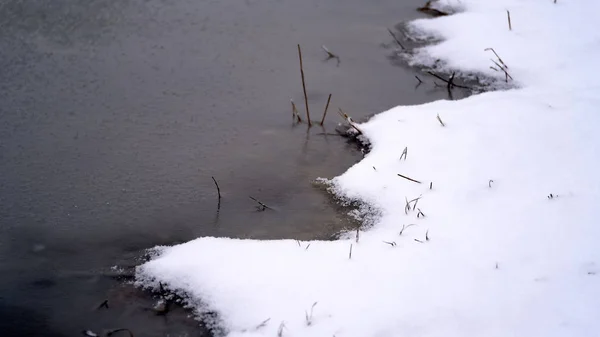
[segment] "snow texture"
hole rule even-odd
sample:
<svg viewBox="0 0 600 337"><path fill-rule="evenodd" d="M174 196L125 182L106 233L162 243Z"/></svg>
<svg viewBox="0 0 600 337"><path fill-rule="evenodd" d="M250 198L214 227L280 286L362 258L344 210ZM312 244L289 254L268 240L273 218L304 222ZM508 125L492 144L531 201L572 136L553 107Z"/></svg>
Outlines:
<svg viewBox="0 0 600 337"><path fill-rule="evenodd" d="M345 173L331 180L332 190L339 196L364 202L377 211L376 225L361 233L358 244L352 234L333 242L262 241L221 238L200 238L184 244L157 249L157 257L137 268L137 281L143 286L158 289L158 282L186 298L199 314L209 311L218 313L215 323L229 336L338 336L507 337L600 336L600 181L597 169L600 157L600 77L597 73L600 56L600 31L596 22L600 3L593 0L503 0L487 1L444 1L445 6L461 5L459 13L449 16L411 22L411 29L443 40L437 44L421 48L414 57L417 65L441 58L448 69L481 74L504 81L505 73L489 69L496 57L485 48L493 47L505 63L517 89L485 93L458 101L440 101L419 106L398 106L359 126L373 146L369 154ZM419 197L416 208L406 206L406 201ZM512 32L508 28L506 9L511 13ZM407 158L399 159L406 146ZM416 183L397 174L421 181Z"/></svg>

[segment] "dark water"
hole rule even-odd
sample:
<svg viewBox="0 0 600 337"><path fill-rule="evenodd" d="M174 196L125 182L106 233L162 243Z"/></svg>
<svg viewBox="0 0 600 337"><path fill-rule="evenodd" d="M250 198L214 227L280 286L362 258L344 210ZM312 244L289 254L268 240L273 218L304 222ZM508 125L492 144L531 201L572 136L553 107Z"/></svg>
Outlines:
<svg viewBox="0 0 600 337"><path fill-rule="evenodd" d="M335 130L338 106L357 119L400 104L415 104L447 97L445 91L422 86L417 88L413 70L392 65L388 58L392 41L385 28L421 15L414 10L422 1L374 0L248 0L244 1L166 0L0 0L0 276L0 330L3 336L74 336L84 329L131 328L139 336L192 336L204 333L181 309L162 317L145 308L152 306L152 298L105 275L113 265L134 266L144 249L160 244L171 244L207 235L262 238L329 238L348 223L326 195L310 183L317 177L332 177L339 174L362 157L355 147L340 137L318 134ZM290 97L303 109L296 43L302 44L309 99L314 119L319 119L329 93L334 94L325 128L291 127ZM216 214L216 194L211 175L219 180L223 196L220 212ZM250 194L277 210L256 213ZM326 60L323 44L341 57L341 62ZM105 298L110 298L109 310L92 310Z"/></svg>

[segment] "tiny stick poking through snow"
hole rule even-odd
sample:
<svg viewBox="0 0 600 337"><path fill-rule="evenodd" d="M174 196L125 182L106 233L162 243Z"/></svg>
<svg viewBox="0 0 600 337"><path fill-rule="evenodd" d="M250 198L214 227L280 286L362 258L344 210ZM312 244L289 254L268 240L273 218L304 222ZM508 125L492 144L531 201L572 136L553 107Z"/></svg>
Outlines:
<svg viewBox="0 0 600 337"><path fill-rule="evenodd" d="M509 30L512 31L511 19L509 10L506 10L507 14L507 15Z"/></svg>
<svg viewBox="0 0 600 337"><path fill-rule="evenodd" d="M318 302L314 302L312 306L311 307L310 312L310 316L307 311L305 311L305 315L306 325L308 326L312 325L312 320L314 307L316 306Z"/></svg>
<svg viewBox="0 0 600 337"><path fill-rule="evenodd" d="M439 114L437 114L437 119L441 125L443 127L445 127L446 126L444 122L442 120Z"/></svg>
<svg viewBox="0 0 600 337"><path fill-rule="evenodd" d="M283 320L280 324L279 329L278 327L277 335L278 337L282 337L283 335L283 331L285 327L285 323Z"/></svg>
<svg viewBox="0 0 600 337"><path fill-rule="evenodd" d="M399 176L403 178L416 183L421 184L421 182L417 180L410 178L401 174L396 174Z"/></svg>
<svg viewBox="0 0 600 337"><path fill-rule="evenodd" d="M407 147L405 147L400 157L400 161L401 160L404 158L405 161L407 158Z"/></svg>
<svg viewBox="0 0 600 337"><path fill-rule="evenodd" d="M269 322L271 318L268 318L262 322L254 328L254 330L258 330L266 326L268 322Z"/></svg>
<svg viewBox="0 0 600 337"><path fill-rule="evenodd" d="M414 226L417 224L410 224L408 225L403 225L403 226L399 234L400 235L402 235L405 229L409 228L408 227Z"/></svg>

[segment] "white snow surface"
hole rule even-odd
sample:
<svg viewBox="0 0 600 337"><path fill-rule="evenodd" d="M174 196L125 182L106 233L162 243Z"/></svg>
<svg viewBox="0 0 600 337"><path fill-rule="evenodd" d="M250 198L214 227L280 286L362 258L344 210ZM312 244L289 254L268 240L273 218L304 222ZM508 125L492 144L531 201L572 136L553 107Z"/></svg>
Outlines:
<svg viewBox="0 0 600 337"><path fill-rule="evenodd" d="M137 269L137 280L142 286L158 288L158 282L186 297L199 313L210 311L218 313L218 324L228 336L332 336L507 337L600 336L600 136L600 31L597 19L600 2L592 0L486 0L445 1L462 10L456 15L411 22L413 30L443 39L442 43L421 48L413 62L425 64L441 58L449 70L484 74L504 81L504 75L489 68L495 56L484 48L493 47L503 59L518 89L484 93L459 101L440 101L419 106L398 106L359 126L373 146L371 152L344 174L331 180L332 190L340 196L362 201L379 211L374 227L361 232L358 244L353 237L331 242L304 242L300 248L294 240L266 241L203 237L178 246L157 248L157 256ZM418 210L405 211L406 200L422 196L416 207L426 215L417 217ZM506 9L511 13L512 31L508 30ZM419 180L420 184L401 178L398 174ZM405 146L408 150L406 160L399 159ZM399 235L403 225L414 224ZM445 126L437 120L438 113Z"/></svg>

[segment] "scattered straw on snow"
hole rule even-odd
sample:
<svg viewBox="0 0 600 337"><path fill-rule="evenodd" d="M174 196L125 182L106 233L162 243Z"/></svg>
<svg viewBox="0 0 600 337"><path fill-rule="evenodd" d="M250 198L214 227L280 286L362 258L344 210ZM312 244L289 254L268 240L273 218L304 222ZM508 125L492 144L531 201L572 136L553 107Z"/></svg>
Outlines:
<svg viewBox="0 0 600 337"><path fill-rule="evenodd" d="M451 70L480 73L503 80L505 75L490 69L494 55L483 49L493 47L505 62L520 89L486 93L458 101L441 101L414 107L398 106L359 126L372 143L372 150L362 161L331 181L333 191L342 197L360 200L380 212L374 227L361 233L358 244L353 237L333 242L298 242L291 240L267 241L202 238L180 245L160 248L157 256L137 269L137 279L142 286L158 288L158 281L185 297L200 312L218 312L218 324L228 336L354 336L506 337L597 336L600 331L600 181L597 173L600 156L600 75L600 31L596 22L600 4L592 0L527 1L511 0L483 1L461 0L461 13L446 17L412 22L412 29L444 38L443 42L420 50L414 62L425 64L428 59L442 59ZM419 210L405 209L406 201L421 196L416 207L426 216L417 216ZM507 30L506 9L511 11L512 31ZM404 147L409 148L406 160L399 160ZM418 180L421 184L402 178L398 174ZM446 126L442 127L437 119L438 113Z"/></svg>

